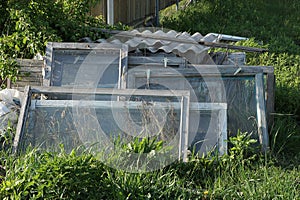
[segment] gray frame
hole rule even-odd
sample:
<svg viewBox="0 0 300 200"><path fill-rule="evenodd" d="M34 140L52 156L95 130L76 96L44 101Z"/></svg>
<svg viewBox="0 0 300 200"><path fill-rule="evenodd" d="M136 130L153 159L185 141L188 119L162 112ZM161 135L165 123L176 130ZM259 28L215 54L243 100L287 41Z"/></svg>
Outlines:
<svg viewBox="0 0 300 200"><path fill-rule="evenodd" d="M46 56L45 65L43 71L43 86L53 86L56 80L57 79L61 79L63 75L63 67L57 67L55 56L55 51L71 52L75 53L74 58L77 58L74 60L79 60L82 55L86 54L87 51L104 51L106 55L119 54L119 64L118 68L119 72L118 79L118 88L120 88L120 84L122 79L122 71L126 71L127 66L128 52L128 46L123 44L117 44L95 43L69 43L49 42L46 46Z"/></svg>
<svg viewBox="0 0 300 200"><path fill-rule="evenodd" d="M202 76L212 77L215 76L250 76L255 78L256 101L256 105L257 121L259 141L262 146L262 149L265 153L269 148L269 141L267 121L267 116L273 110L274 106L274 101L273 97L274 93L274 88L273 81L274 71L273 67L259 66L224 66L220 65L216 66L217 70L215 68L209 65L189 65L195 67L200 71ZM190 68L179 68L175 69L181 74L181 76L160 65L145 65L143 69L134 70L134 68L126 72L127 82L122 84L129 88L136 88L135 81L136 78L147 78L146 69L150 69L151 73L150 80L151 77L160 78L172 77L173 78L185 76L199 76L199 72L197 70ZM264 88L264 74L267 74L267 86L266 91ZM181 90L186 88L184 86L179 83L178 84ZM266 105L271 104L268 108L272 110L266 111ZM216 74L216 71L217 71L221 74ZM268 98L265 98L265 92Z"/></svg>
<svg viewBox="0 0 300 200"><path fill-rule="evenodd" d="M187 160L188 153L187 152L186 138L188 138L189 127L188 124L189 114L189 110L190 92L186 90L176 91L153 90L151 91L140 90L130 89L115 89L105 88L87 89L83 89L63 87L35 87L31 88L28 85L25 89L25 100L20 112L13 148L13 152L18 152L19 148L19 144L22 140L25 130L25 125L27 120L27 116L30 111L30 107L39 106L53 107L66 106L72 106L75 101L73 100L58 101L54 100L31 100L31 96L34 94L46 95L49 94L78 94L83 95L94 94L121 95L127 96L131 94L143 96L150 96L173 97L178 97L182 100L179 103L170 105L179 107L181 111L180 121L179 155L179 159ZM98 106L107 106L110 102L97 103L89 101L85 103L88 104ZM117 99L118 106L124 106L125 104L121 101ZM167 106L171 103L160 103L162 105ZM132 102L132 106L133 105L138 103Z"/></svg>

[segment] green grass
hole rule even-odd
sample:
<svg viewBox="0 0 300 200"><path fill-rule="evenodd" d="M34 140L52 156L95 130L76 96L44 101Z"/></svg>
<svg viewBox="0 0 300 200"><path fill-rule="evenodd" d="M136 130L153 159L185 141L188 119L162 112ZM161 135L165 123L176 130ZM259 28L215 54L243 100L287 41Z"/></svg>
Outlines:
<svg viewBox="0 0 300 200"><path fill-rule="evenodd" d="M2 163L6 168L6 174L1 185L0 194L1 199L299 199L300 179L299 163L289 163L284 166L269 155L253 154L252 141L244 134L238 134L238 136L231 139L232 147L227 155L222 156L190 157L189 163L176 162L164 168L155 171L144 173L131 173L108 167L87 152L79 153L74 149L69 155L63 149L58 153L40 152L36 150L31 150L19 156L6 154L2 154Z"/></svg>

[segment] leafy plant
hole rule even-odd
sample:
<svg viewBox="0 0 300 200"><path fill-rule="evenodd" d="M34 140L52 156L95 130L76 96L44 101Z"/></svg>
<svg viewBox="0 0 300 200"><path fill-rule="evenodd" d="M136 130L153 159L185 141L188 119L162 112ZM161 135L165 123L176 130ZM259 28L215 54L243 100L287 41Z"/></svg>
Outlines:
<svg viewBox="0 0 300 200"><path fill-rule="evenodd" d="M14 137L16 130L14 126L12 125L10 121L8 121L7 128L5 130L1 131L0 132L0 143L1 141L0 151L5 151L10 150L10 149L12 146Z"/></svg>
<svg viewBox="0 0 300 200"><path fill-rule="evenodd" d="M124 25L118 25L115 27L111 27L106 24L101 16L94 17L89 14L91 6L95 4L96 0L39 0L26 0L22 1L12 0L1 1L0 6L1 15L0 26L0 77L3 81L8 78L11 78L14 82L17 77L17 69L13 60L17 58L33 58L37 53L44 54L46 43L53 41L58 42L62 41L69 42L75 42L84 37L89 37L94 40L105 36L99 31L102 28L111 29L115 28L124 29Z"/></svg>
<svg viewBox="0 0 300 200"><path fill-rule="evenodd" d="M1 50L1 37L0 40L0 86L1 88L5 88L8 80L14 82L17 80L17 76L19 68L17 65L16 61L11 58L9 58L7 54L3 53Z"/></svg>
<svg viewBox="0 0 300 200"><path fill-rule="evenodd" d="M156 137L152 138L146 137L148 138L142 138L141 140L138 138L136 138L132 141L127 144L126 143L123 147L126 152L139 153L149 153L152 151L158 151L162 149L163 145L163 141L157 141L157 139Z"/></svg>

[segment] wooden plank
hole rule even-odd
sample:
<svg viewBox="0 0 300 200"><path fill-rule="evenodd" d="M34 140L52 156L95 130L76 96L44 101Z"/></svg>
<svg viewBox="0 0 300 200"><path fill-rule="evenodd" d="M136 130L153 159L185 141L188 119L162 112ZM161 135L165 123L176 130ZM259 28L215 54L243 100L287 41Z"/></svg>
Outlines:
<svg viewBox="0 0 300 200"><path fill-rule="evenodd" d="M19 69L18 80L14 83L10 83L10 86L7 88L12 88L17 89L21 91L23 91L25 86L30 85L36 85L40 86L43 81L42 73L44 64L44 62L43 60L23 59L16 59L17 62L20 67Z"/></svg>
<svg viewBox="0 0 300 200"><path fill-rule="evenodd" d="M118 0L114 0L114 21L115 23L120 21L121 18L120 17L121 14L119 9L120 5L120 1Z"/></svg>
<svg viewBox="0 0 300 200"><path fill-rule="evenodd" d="M136 8L136 1L138 0L132 0L132 3L130 8L131 16L131 22L133 22L136 18L136 11L135 6Z"/></svg>
<svg viewBox="0 0 300 200"><path fill-rule="evenodd" d="M190 102L190 110L195 111L212 111L223 110L227 110L227 103L198 103Z"/></svg>
<svg viewBox="0 0 300 200"><path fill-rule="evenodd" d="M150 8L151 4L151 0L146 0L147 4L146 3L145 11L148 17L149 14L151 14L151 6Z"/></svg>
<svg viewBox="0 0 300 200"><path fill-rule="evenodd" d="M136 15L135 16L135 20L138 19L142 18L141 17L141 2L143 1L136 1L136 5L135 9Z"/></svg>
<svg viewBox="0 0 300 200"><path fill-rule="evenodd" d="M16 59L17 64L22 67L30 67L34 68L35 67L42 67L44 65L44 61L42 60L26 59L18 59L20 58Z"/></svg>
<svg viewBox="0 0 300 200"><path fill-rule="evenodd" d="M256 87L256 97L257 117L257 122L259 139L260 143L262 146L262 151L267 152L269 149L269 139L266 118L265 102L264 93L264 88L263 75L262 73L255 75Z"/></svg>
<svg viewBox="0 0 300 200"><path fill-rule="evenodd" d="M129 59L128 52L128 46L126 46L126 50L121 52L121 61L120 63L121 65L119 69L122 69L119 71L120 79L118 81L119 87L117 88L121 89L125 89L126 87L127 81L126 83L127 77L127 73L126 73L128 70L128 57Z"/></svg>
<svg viewBox="0 0 300 200"><path fill-rule="evenodd" d="M194 67L197 69L199 69L205 72L205 71L210 70L214 70L215 67L220 71L223 73L226 73L226 70L232 71L227 73L232 73L233 69L234 70L236 71L239 67L242 70L238 73L260 73L261 71L266 74L269 73L274 73L274 68L271 66L259 66L243 65L239 66L231 65L187 65L187 67Z"/></svg>
<svg viewBox="0 0 300 200"><path fill-rule="evenodd" d="M143 102L133 101L107 101L89 100L91 101L85 100L31 100L31 105L35 107L44 107L48 108L53 107L72 107L76 106L81 107L87 107L104 108L108 108L112 107L112 103L115 105L113 106L119 108L123 107L132 108L139 106L143 104ZM194 102L189 104L189 109L192 111L212 111L227 110L227 104L225 103L194 103ZM149 106L156 106L160 108L167 108L171 106L175 109L180 109L181 105L177 102L149 102Z"/></svg>
<svg viewBox="0 0 300 200"><path fill-rule="evenodd" d="M100 1L102 5L102 9L103 13L102 14L104 17L106 21L107 24L107 0L103 0L101 1Z"/></svg>
<svg viewBox="0 0 300 200"><path fill-rule="evenodd" d="M43 76L42 78L42 73L36 73L24 72L20 72L22 73L18 75L18 79L17 83L21 81L36 82L34 81L38 80L38 82L42 82Z"/></svg>
<svg viewBox="0 0 300 200"><path fill-rule="evenodd" d="M124 50L120 50L120 54L119 67L119 72L118 85L118 89L122 89L123 88L122 83L124 82L125 78L126 78L125 73L128 69L128 46L124 46L123 49Z"/></svg>
<svg viewBox="0 0 300 200"><path fill-rule="evenodd" d="M103 8L103 5L104 1L97 1L96 5L93 7L91 7L90 15L91 14L93 16L98 16L100 15L107 16L103 14L105 13L103 12L105 12Z"/></svg>
<svg viewBox="0 0 300 200"><path fill-rule="evenodd" d="M184 105L184 97L181 97L180 106L181 107L180 120L179 137L178 155L178 161L180 161L182 157L182 153L183 154L185 153L183 152L185 141L184 143L184 138L183 131L184 133L184 128L182 123L184 119L184 111L183 113Z"/></svg>
<svg viewBox="0 0 300 200"><path fill-rule="evenodd" d="M155 10L154 5L155 7L155 0L114 0L115 8L114 7L115 15L114 17L116 22L122 21L124 24L130 24L133 22L138 19L142 19L143 17L153 15ZM93 8L91 8L90 14L94 16L96 16L103 15L105 19L107 16L107 1L105 0L97 3L97 5ZM164 8L173 4L177 2L173 0L160 0L160 9L164 9Z"/></svg>
<svg viewBox="0 0 300 200"><path fill-rule="evenodd" d="M123 23L127 23L127 16L128 4L128 0L120 0L118 1L119 7L119 8L118 12L120 16L119 19L119 21Z"/></svg>
<svg viewBox="0 0 300 200"><path fill-rule="evenodd" d="M126 21L127 23L131 22L131 14L132 16L131 10L132 0L128 0L128 6L126 11L127 13L127 17Z"/></svg>
<svg viewBox="0 0 300 200"><path fill-rule="evenodd" d="M54 87L32 87L31 91L33 92L31 93L52 94L56 94L60 93L65 94L91 95L95 94L104 94L102 95L108 94L129 96L131 95L152 96L172 97L173 96L188 96L190 95L190 91L186 90L176 90L172 91L168 90L146 90L128 89L124 89L102 88L85 88L63 87L56 87L52 86Z"/></svg>
<svg viewBox="0 0 300 200"><path fill-rule="evenodd" d="M32 86L42 86L42 85L41 81L40 83L36 82L19 82L16 84L14 84L12 88L15 89L16 89L20 91L24 91L24 87L29 86L29 85Z"/></svg>
<svg viewBox="0 0 300 200"><path fill-rule="evenodd" d="M133 65L147 65L149 66L153 64L163 64L166 59L168 67L169 66L174 66L185 65L185 59L180 57L163 57L161 56L157 57L151 56L153 57L137 56L129 56L128 59L128 64L132 66Z"/></svg>
<svg viewBox="0 0 300 200"><path fill-rule="evenodd" d="M183 162L188 162L188 150L189 132L189 118L190 120L189 112L190 96L183 96L182 99L183 104L183 108L182 110L184 123L182 123L183 125L183 131L184 141L183 158Z"/></svg>
<svg viewBox="0 0 300 200"><path fill-rule="evenodd" d="M42 77L42 72L43 68L42 70L43 65L39 66L34 66L30 67L26 66L21 66L21 68L19 70L20 73L37 73L41 75Z"/></svg>
<svg viewBox="0 0 300 200"><path fill-rule="evenodd" d="M227 140L228 142L227 129L227 109L220 109L220 111L218 113L218 124L220 132L218 143L219 147L219 154L222 155L227 154L228 147Z"/></svg>
<svg viewBox="0 0 300 200"><path fill-rule="evenodd" d="M121 44L100 43L81 43L63 42L49 42L47 45L51 46L53 49L68 50L72 50L70 49L77 50L89 50L104 49L102 48L109 49L114 49L116 50L122 48L123 45Z"/></svg>
<svg viewBox="0 0 300 200"><path fill-rule="evenodd" d="M97 48L91 49L59 49L55 49L55 53L58 55L62 55L65 56L69 55L72 56L76 56L81 55L79 56L85 57L89 55L89 56L93 56L95 54L96 57L98 53L99 54L116 54L116 53L119 48L108 48L102 47L104 48L95 49Z"/></svg>
<svg viewBox="0 0 300 200"><path fill-rule="evenodd" d="M210 65L201 65L193 66L189 65L188 64L189 68L178 68L174 69L169 67L166 68L161 65L142 65L141 67L146 68L144 69L139 68L137 69L134 68L130 69L130 73L137 77L141 77L145 76L145 71L148 67L151 71L151 76L156 77L161 77L188 76L205 76L212 75L217 76L215 75L224 76L253 76L258 73L267 72L272 71L273 67L265 67L263 68L259 66L241 66L239 67L230 65L227 66L223 65L212 66ZM240 69L238 68L242 68L241 69L238 74L235 75L235 72ZM194 68L191 67L196 67Z"/></svg>
<svg viewBox="0 0 300 200"><path fill-rule="evenodd" d="M21 107L17 125L15 139L14 137L13 150L12 148L13 153L17 153L18 152L19 144L22 139L26 122L26 118L27 118L30 101L31 95L31 91L30 86L26 86L24 91L23 104Z"/></svg>
<svg viewBox="0 0 300 200"><path fill-rule="evenodd" d="M43 80L43 85L46 86L50 86L50 80L52 71L51 71L54 66L53 57L53 43L47 43L46 48L46 57L44 69L43 74L44 79Z"/></svg>
<svg viewBox="0 0 300 200"><path fill-rule="evenodd" d="M268 73L266 76L267 80L266 93L266 108L267 114L266 112L267 117L268 127L272 127L272 126L274 122L274 118L272 114L275 110L275 77L274 73Z"/></svg>

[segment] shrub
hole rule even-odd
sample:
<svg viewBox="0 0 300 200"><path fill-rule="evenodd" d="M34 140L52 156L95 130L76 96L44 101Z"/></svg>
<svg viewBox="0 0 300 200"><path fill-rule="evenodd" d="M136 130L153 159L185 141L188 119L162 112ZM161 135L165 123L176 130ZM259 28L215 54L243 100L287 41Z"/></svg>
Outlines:
<svg viewBox="0 0 300 200"><path fill-rule="evenodd" d="M1 14L3 12L0 22L0 51L1 55L0 60L0 72L4 71L0 75L3 80L9 77L15 80L17 75L15 65L12 65L10 59L21 58L31 58L38 53L44 54L46 42L58 42L62 41L69 42L74 42L83 37L89 37L94 40L103 37L98 29L105 28L111 29L116 27L107 26L101 16L93 17L89 15L90 7L97 1L93 0L37 0L23 0L25 1L12 0L8 1L1 1L0 8ZM123 25L118 25L118 29L123 29Z"/></svg>

